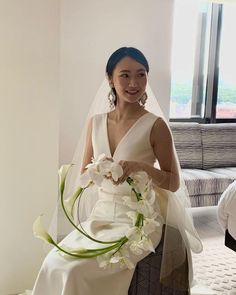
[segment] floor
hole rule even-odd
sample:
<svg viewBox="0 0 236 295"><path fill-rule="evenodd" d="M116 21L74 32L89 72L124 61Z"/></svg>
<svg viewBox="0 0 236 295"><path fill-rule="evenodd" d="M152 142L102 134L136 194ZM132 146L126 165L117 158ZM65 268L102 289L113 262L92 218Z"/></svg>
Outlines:
<svg viewBox="0 0 236 295"><path fill-rule="evenodd" d="M192 295L206 295L210 294L219 295L236 295L236 253L228 248L224 246L224 231L221 229L217 220L217 213L216 211L217 207L205 207L203 208L194 208L192 209L195 226L202 240L204 249L202 253L198 254L193 254L193 259L194 277L197 285L192 290Z"/></svg>

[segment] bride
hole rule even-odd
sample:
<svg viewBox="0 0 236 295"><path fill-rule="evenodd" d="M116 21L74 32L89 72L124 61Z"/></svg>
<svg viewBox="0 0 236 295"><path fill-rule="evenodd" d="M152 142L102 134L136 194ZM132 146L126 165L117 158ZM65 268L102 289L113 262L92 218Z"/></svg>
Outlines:
<svg viewBox="0 0 236 295"><path fill-rule="evenodd" d="M151 179L155 194L153 209L157 213L154 218L157 225L149 236L151 245L147 251L138 251L138 255L126 247L123 261L130 262L122 265L115 263L104 268L104 261L98 258L77 259L61 255L56 249L51 250L45 259L40 270L31 295L106 295L110 294L117 295L138 294L130 286L136 265L154 249L162 249L162 258L159 266L161 275L156 278L157 283L153 290L145 294L189 294L189 286L192 275L190 249L196 252L200 252L202 247L188 211L189 202L181 175L178 161L169 127L162 115L156 115L145 108L151 98L146 94L149 68L148 62L142 52L135 48L129 47L122 47L115 51L109 58L106 68L107 79L110 87L107 102L111 111L94 114L90 119L88 124L83 157L81 161L81 173L85 173L91 160L104 153L109 161L113 161L121 166L122 172L119 178L108 177L102 181L95 198L96 191L89 192L95 200L88 213L81 225L87 232L96 239L110 241L127 235L133 224L129 214L130 208L129 204L122 201L125 196L129 195L131 189L126 180L132 175L140 174L141 178L146 176ZM101 244L88 239L75 230L65 237L60 244L68 248L100 248ZM154 107L152 111L156 113L157 103L154 98ZM105 102L104 97L100 97L100 105Z"/></svg>

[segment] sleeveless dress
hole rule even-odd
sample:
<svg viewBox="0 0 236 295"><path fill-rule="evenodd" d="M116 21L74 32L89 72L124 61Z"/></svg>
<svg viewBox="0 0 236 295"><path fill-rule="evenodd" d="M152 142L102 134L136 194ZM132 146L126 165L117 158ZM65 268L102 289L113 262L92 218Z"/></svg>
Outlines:
<svg viewBox="0 0 236 295"><path fill-rule="evenodd" d="M33 289L32 295L108 295L127 295L134 271L134 269L122 268L118 265L114 265L112 268L104 269L98 266L97 258L81 259L68 258L59 253L56 249L52 249L43 262ZM117 147L113 155L111 155L107 130L107 113L94 116L93 120L92 137L93 150L95 159L100 154L105 153L107 157L113 157L114 161L119 162L120 160L141 161L153 165L156 160L150 142L150 135L152 127L157 118L156 116L150 113L146 113L139 118L123 137ZM98 191L98 198L88 219L82 223L83 228L91 235L96 238L102 240L113 240L122 237L132 225L132 221L125 213L131 210L121 202L121 197L130 192L130 187L126 182L118 186L113 185L110 180L104 180ZM75 230L68 235L60 244L73 248L96 248L104 246L88 239ZM162 217L156 200L155 209L160 213L160 217L156 219L161 223L159 228L150 235L154 247L158 246L162 235ZM146 251L140 255L130 254L130 259L135 265L151 252Z"/></svg>

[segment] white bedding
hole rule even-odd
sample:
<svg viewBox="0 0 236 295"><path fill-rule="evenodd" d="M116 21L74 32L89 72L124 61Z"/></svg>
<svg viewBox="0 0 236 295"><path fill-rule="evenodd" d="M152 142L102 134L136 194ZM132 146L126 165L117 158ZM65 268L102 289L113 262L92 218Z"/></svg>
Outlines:
<svg viewBox="0 0 236 295"><path fill-rule="evenodd" d="M217 210L218 220L221 226L224 231L227 229L232 237L236 240L236 179L234 182L229 185L222 195L219 201Z"/></svg>

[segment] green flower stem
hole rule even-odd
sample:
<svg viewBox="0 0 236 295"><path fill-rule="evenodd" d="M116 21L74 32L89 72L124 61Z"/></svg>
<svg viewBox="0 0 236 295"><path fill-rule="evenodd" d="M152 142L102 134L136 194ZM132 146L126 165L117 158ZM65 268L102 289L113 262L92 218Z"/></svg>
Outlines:
<svg viewBox="0 0 236 295"><path fill-rule="evenodd" d="M135 190L133 186L132 189L132 190L135 194L138 202L139 201L142 200L142 195ZM126 180L126 181L131 187L134 183L134 182L132 178L130 177L129 176Z"/></svg>
<svg viewBox="0 0 236 295"><path fill-rule="evenodd" d="M82 194L85 189L86 188L83 188L79 187L73 195L73 203L71 208L71 212L70 212L73 217L73 214L74 206L79 196L82 195Z"/></svg>
<svg viewBox="0 0 236 295"><path fill-rule="evenodd" d="M103 244L113 244L117 243L121 241L123 237L121 239L113 241L104 241L98 240L94 238L89 235L84 231L79 228L78 227L73 221L70 217L66 210L64 203L63 195L64 191L64 187L60 192L61 202L62 208L67 218L74 228L78 230L78 231L89 239L95 242ZM84 189L82 189L78 195L78 198L83 193Z"/></svg>
<svg viewBox="0 0 236 295"><path fill-rule="evenodd" d="M124 237L124 240L123 240L118 248L112 255L115 255L121 248L128 240L128 238L126 237Z"/></svg>
<svg viewBox="0 0 236 295"><path fill-rule="evenodd" d="M135 225L136 227L141 228L143 226L143 222L144 218L143 214L139 213L138 214L137 219Z"/></svg>
<svg viewBox="0 0 236 295"><path fill-rule="evenodd" d="M117 248L119 248L128 240L125 236L119 243L114 244L114 245L102 248L94 249L89 249L81 250L81 253L76 253L70 252L64 249L57 244L53 241L53 245L59 250L67 255L79 258L90 258L94 257L99 256Z"/></svg>

